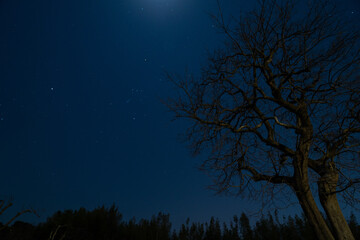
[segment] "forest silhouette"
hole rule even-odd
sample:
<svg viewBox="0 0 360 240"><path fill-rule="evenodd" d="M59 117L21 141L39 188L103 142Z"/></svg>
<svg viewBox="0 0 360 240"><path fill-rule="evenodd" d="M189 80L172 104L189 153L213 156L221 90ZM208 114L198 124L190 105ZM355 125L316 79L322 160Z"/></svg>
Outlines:
<svg viewBox="0 0 360 240"><path fill-rule="evenodd" d="M0 239L5 240L73 240L142 240L266 240L284 240L288 239L295 240L306 239L311 240L316 238L314 233L305 217L296 215L287 217L281 216L276 212L264 215L252 224L251 224L248 216L244 213L239 216L235 216L227 223L218 221L220 220L213 217L208 221L203 223L195 222L191 222L189 218L177 229L173 229L169 214L160 213L153 215L151 219L141 219L137 221L135 218L128 220L124 220L116 205L112 205L111 207L107 208L103 206L90 211L85 209L59 211L55 213L44 222L36 225L20 221L15 222L10 226L6 226L0 223ZM351 214L348 220L349 225L354 235L355 239L360 239L360 227L354 214Z"/></svg>

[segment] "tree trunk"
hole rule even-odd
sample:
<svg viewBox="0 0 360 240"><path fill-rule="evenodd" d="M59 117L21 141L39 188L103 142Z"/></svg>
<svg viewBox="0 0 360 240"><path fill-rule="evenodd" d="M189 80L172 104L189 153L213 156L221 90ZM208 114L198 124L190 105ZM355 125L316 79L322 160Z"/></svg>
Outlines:
<svg viewBox="0 0 360 240"><path fill-rule="evenodd" d="M302 189L296 190L295 190L297 197L307 219L308 219L309 223L312 227L317 237L317 239L322 240L335 240L335 239L326 222L317 206L312 194L310 190L310 187L308 186L303 185L303 186L298 187Z"/></svg>
<svg viewBox="0 0 360 240"><path fill-rule="evenodd" d="M308 127L307 131L304 133L300 139L298 147L298 155L294 159L293 163L294 169L294 177L293 188L306 217L315 233L318 240L336 240L319 209L315 201L309 184L308 167L308 155L310 147L310 141L312 134L312 128ZM297 125L299 126L303 125L301 119L298 119ZM311 122L309 121L306 123L311 127Z"/></svg>
<svg viewBox="0 0 360 240"><path fill-rule="evenodd" d="M329 170L324 174L322 175L318 182L318 186L319 194L320 201L324 209L332 227L335 235L335 239L340 240L355 240L353 235L344 216L343 215L340 207L335 193L338 180L338 172Z"/></svg>

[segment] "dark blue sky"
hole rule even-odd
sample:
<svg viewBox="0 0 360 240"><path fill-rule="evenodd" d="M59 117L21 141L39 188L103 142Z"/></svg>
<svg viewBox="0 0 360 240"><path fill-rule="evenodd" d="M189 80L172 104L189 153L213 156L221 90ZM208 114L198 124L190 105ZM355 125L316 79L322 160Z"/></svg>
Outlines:
<svg viewBox="0 0 360 240"><path fill-rule="evenodd" d="M206 59L206 51L220 45L220 37L207 13L216 13L217 9L215 0L45 0L0 0L0 164L0 199L14 199L13 212L29 207L36 209L41 217L27 216L21 219L33 222L43 221L57 210L85 207L89 209L102 205L116 204L125 217L147 218L160 211L168 212L175 225L184 222L187 216L196 221L205 221L212 215L228 221L232 215L247 211L254 212L258 205L234 198L214 196L206 187L211 183L209 178L195 168L201 163L201 158L192 158L185 145L178 141L178 135L184 131L184 121L170 121L173 117L158 100L173 95L173 88L165 81L164 71L182 74L187 70L197 74ZM236 14L240 11L247 11L251 7L248 1L222 0L224 12ZM359 17L359 4L354 0L347 0L342 3L348 14Z"/></svg>

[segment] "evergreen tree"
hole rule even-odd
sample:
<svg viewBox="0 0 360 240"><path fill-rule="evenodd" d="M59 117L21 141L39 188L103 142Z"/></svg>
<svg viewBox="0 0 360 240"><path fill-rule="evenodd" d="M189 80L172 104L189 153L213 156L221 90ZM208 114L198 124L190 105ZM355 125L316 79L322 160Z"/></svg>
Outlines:
<svg viewBox="0 0 360 240"><path fill-rule="evenodd" d="M181 229L180 228L178 239L181 240L185 240L189 239L190 232L189 229L189 225L190 219L188 218L187 217L186 224L182 224Z"/></svg>
<svg viewBox="0 0 360 240"><path fill-rule="evenodd" d="M205 234L204 225L199 223L192 223L191 228L190 226L189 236L189 240L203 240L205 236Z"/></svg>
<svg viewBox="0 0 360 240"><path fill-rule="evenodd" d="M302 238L302 239L317 240L317 239L315 236L315 234L312 228L303 213L301 218L297 215L295 215L295 222L299 232L299 236L303 237Z"/></svg>
<svg viewBox="0 0 360 240"><path fill-rule="evenodd" d="M240 230L243 240L252 240L253 238L253 232L251 228L249 220L245 213L242 213L240 219Z"/></svg>
<svg viewBox="0 0 360 240"><path fill-rule="evenodd" d="M213 217L211 217L210 222L209 224L206 224L205 240L217 240L221 239L221 229L220 224L218 219L214 220L216 219Z"/></svg>
<svg viewBox="0 0 360 240"><path fill-rule="evenodd" d="M238 226L236 225L232 222L230 222L230 229L224 222L223 231L223 235L222 239L225 240L240 240L240 238L238 234Z"/></svg>
<svg viewBox="0 0 360 240"><path fill-rule="evenodd" d="M300 230L296 224L295 220L293 217L289 216L287 219L287 222L282 223L280 227L281 230L280 230L282 237L282 239L301 240L302 239L300 235Z"/></svg>
<svg viewBox="0 0 360 240"><path fill-rule="evenodd" d="M256 226L254 232L254 239L257 240L274 240L281 239L280 232L278 227L274 222L273 218L269 213L267 218L262 217L256 224Z"/></svg>

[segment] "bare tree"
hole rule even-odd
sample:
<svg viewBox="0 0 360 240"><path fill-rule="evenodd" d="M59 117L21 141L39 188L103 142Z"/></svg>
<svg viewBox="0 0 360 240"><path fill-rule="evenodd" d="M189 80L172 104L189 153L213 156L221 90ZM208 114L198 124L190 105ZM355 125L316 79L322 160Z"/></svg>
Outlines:
<svg viewBox="0 0 360 240"><path fill-rule="evenodd" d="M179 95L168 100L168 106L179 117L188 118L193 125L188 129L188 138L195 153L205 148L211 150L208 158L202 165L213 177L218 191L247 195L257 193L264 197L267 192L271 198L284 197L291 192L298 200L318 239L354 239L338 203L338 196L342 196L347 203L356 204L358 199L360 147L360 127L359 112L360 108L359 49L359 35L337 12L335 6L326 0L314 0L305 5L303 1L279 0L260 0L258 8L230 26L225 25L221 11L216 19L219 27L227 38L223 48L216 51L211 57L200 78L188 77L182 80L169 75L179 91ZM330 222L330 227L326 222L316 202L317 196Z"/></svg>
<svg viewBox="0 0 360 240"><path fill-rule="evenodd" d="M20 211L9 220L1 227L0 226L0 231L1 231L11 224L14 221L19 217L24 214L28 213L32 213L38 216L35 210L31 209L27 209ZM10 201L6 203L4 200L0 200L0 215L4 214L5 211L9 209L9 208L13 206L13 203Z"/></svg>

